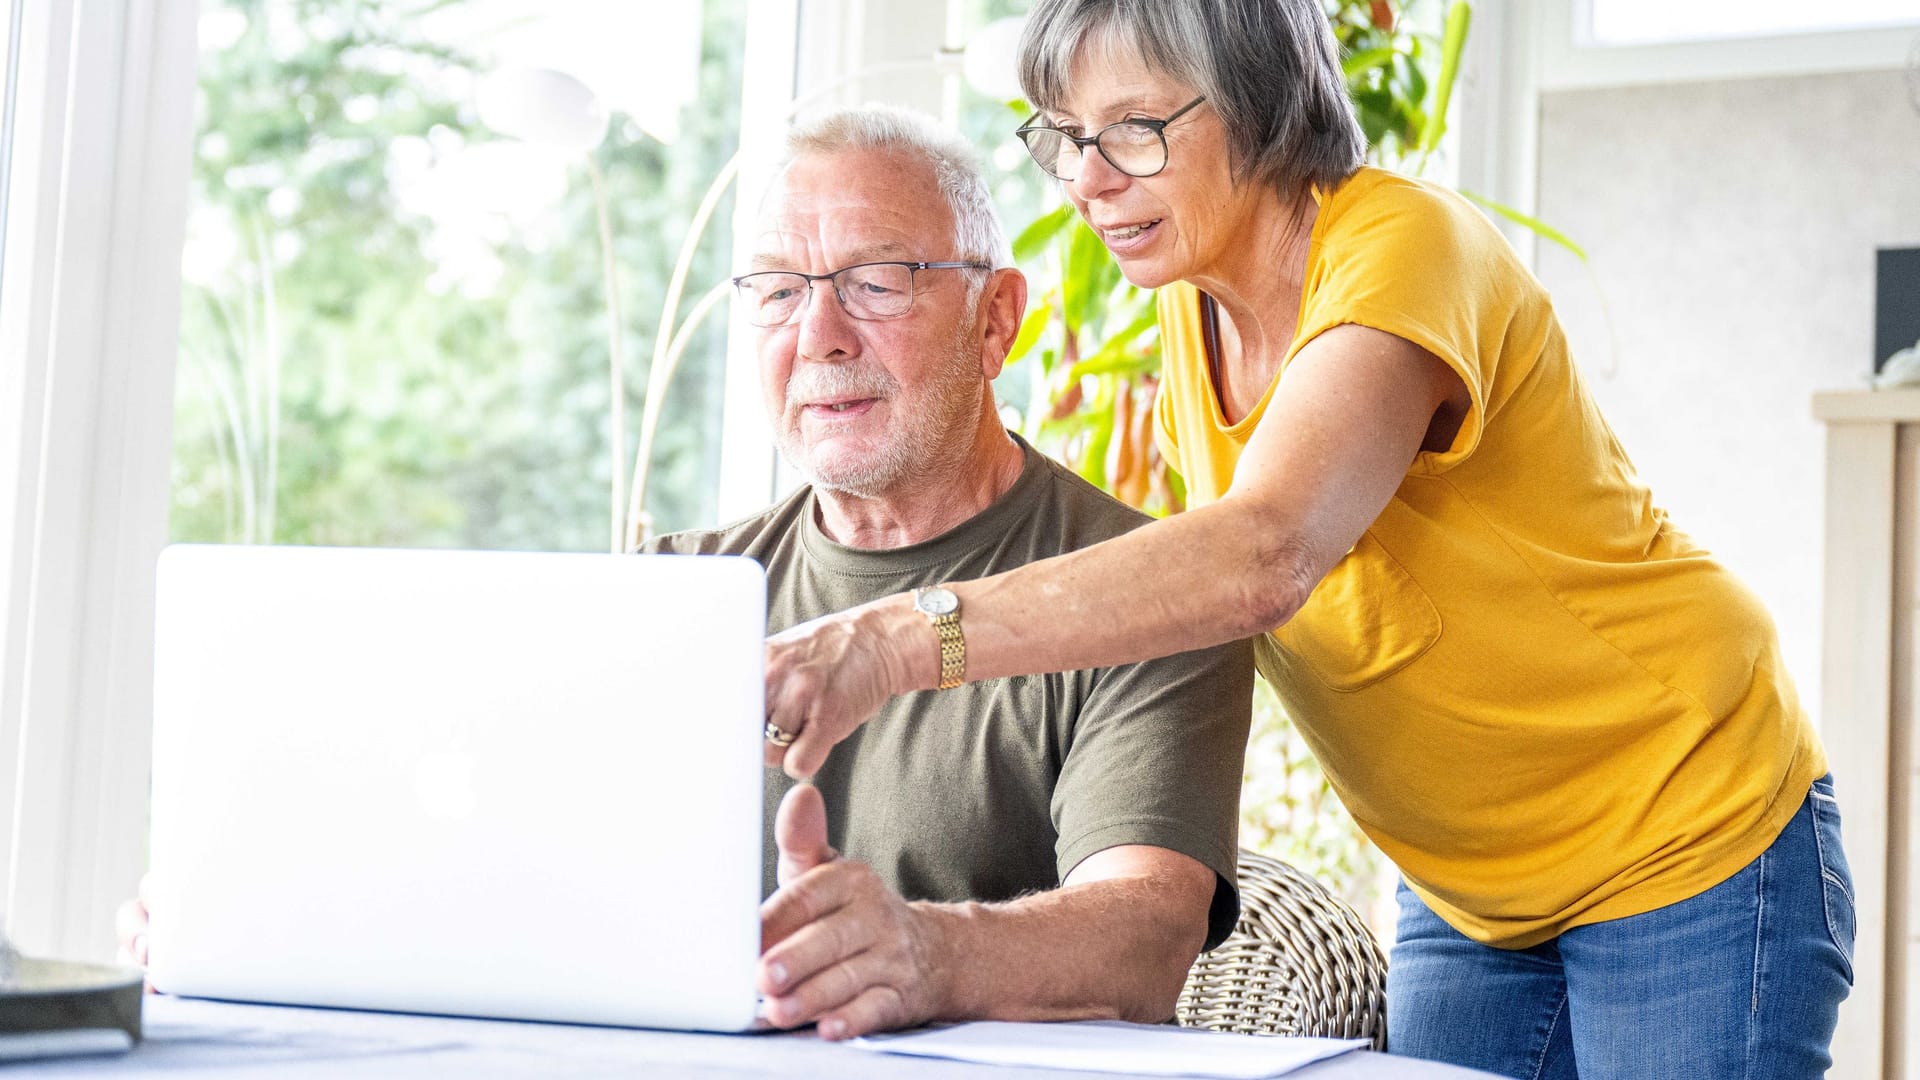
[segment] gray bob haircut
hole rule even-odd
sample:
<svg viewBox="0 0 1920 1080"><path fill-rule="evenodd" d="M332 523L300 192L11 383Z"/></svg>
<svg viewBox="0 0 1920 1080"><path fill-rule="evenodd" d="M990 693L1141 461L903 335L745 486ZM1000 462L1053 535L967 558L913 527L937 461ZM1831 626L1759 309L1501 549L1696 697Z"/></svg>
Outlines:
<svg viewBox="0 0 1920 1080"><path fill-rule="evenodd" d="M837 109L804 118L790 127L785 146L789 161L804 155L859 151L894 151L922 159L932 168L937 189L952 209L955 225L955 259L986 262L997 268L1012 266L1010 245L996 211L980 161L970 144L958 133L924 112L887 105L870 104L858 107ZM940 260L946 256L935 252L927 257Z"/></svg>
<svg viewBox="0 0 1920 1080"><path fill-rule="evenodd" d="M1237 182L1262 181L1290 199L1305 195L1312 187L1333 188L1362 164L1367 146L1352 109L1331 26L1319 0L1039 0L1032 9L1019 46L1019 77L1028 101L1044 110L1057 110L1071 93L1071 71L1085 49L1131 48L1149 68L1193 87L1221 117L1227 133L1232 174Z"/></svg>

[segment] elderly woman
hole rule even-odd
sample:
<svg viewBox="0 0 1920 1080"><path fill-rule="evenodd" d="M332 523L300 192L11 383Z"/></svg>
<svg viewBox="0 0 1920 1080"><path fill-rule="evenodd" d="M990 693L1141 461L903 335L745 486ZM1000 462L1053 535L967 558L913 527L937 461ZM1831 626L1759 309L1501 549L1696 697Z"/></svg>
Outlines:
<svg viewBox="0 0 1920 1080"><path fill-rule="evenodd" d="M990 578L887 599L791 630L768 643L769 759L805 776L887 696L979 679L1123 663L1257 634L1259 663L1356 820L1403 873L1388 996L1389 1049L1523 1077L1806 1077L1824 1072L1838 1007L1850 988L1854 911L1825 755L1782 665L1775 628L1756 598L1658 509L1581 381L1546 292L1479 212L1445 189L1369 167L1319 0L1039 0L1020 48L1023 86L1040 111L1019 134L1137 286L1157 289L1165 374L1157 411L1160 445L1186 479L1193 509L1106 543Z"/></svg>

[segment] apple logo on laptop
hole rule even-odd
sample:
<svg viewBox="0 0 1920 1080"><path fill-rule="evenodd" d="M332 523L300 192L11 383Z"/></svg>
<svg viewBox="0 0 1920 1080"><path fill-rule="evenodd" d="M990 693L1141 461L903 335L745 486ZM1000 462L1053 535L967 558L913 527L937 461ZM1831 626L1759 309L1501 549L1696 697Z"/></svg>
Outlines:
<svg viewBox="0 0 1920 1080"><path fill-rule="evenodd" d="M420 761L415 772L415 788L418 804L429 817L444 821L462 821L472 817L477 807L474 758L464 751L442 750L428 753Z"/></svg>

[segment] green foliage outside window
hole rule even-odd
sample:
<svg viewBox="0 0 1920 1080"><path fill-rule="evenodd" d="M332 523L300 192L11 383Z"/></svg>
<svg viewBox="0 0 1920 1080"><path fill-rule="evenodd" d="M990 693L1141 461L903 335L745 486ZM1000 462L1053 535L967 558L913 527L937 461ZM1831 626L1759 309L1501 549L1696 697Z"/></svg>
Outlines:
<svg viewBox="0 0 1920 1080"><path fill-rule="evenodd" d="M503 141L479 122L472 100L480 62L425 36L420 28L461 0L206 0L202 15L228 39L203 45L177 396L170 533L175 540L604 551L608 516L607 308L591 191L583 162L554 163L565 186L545 208L504 207L477 231L455 236L435 224L431 196L406 198L405 186L461 152ZM660 296L695 202L735 146L746 0L713 0L703 6L698 106L683 110L678 141L666 147L618 112L595 155L607 178L628 338L630 416L637 416ZM684 419L660 433L649 510L665 528L711 523L724 335L717 319L673 383L672 409ZM728 229L708 233L693 279L718 280L727 273Z"/></svg>

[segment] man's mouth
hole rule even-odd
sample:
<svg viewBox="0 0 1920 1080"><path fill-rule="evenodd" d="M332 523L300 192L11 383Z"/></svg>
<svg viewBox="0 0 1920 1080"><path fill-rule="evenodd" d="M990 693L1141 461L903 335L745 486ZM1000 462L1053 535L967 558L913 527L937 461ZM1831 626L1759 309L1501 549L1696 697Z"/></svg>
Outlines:
<svg viewBox="0 0 1920 1080"><path fill-rule="evenodd" d="M864 412L880 399L869 397L807 403L803 408L808 414L818 416L837 416L856 415Z"/></svg>

